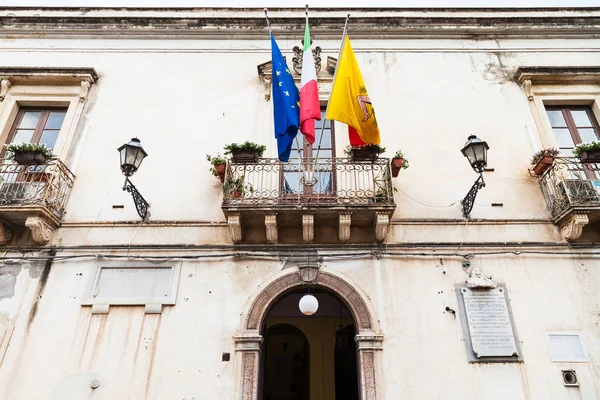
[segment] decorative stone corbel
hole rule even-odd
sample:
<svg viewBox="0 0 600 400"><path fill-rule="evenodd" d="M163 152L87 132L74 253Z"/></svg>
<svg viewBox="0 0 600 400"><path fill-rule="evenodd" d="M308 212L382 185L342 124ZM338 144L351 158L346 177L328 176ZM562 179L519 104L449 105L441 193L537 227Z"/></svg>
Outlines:
<svg viewBox="0 0 600 400"><path fill-rule="evenodd" d="M265 88L265 101L269 101L271 99L271 95L272 85L271 86L272 78L272 63L273 62L270 61L257 65L258 74L259 78L263 83Z"/></svg>
<svg viewBox="0 0 600 400"><path fill-rule="evenodd" d="M298 272L303 283L307 284L311 284L315 282L317 278L320 265L318 264L303 264L298 266Z"/></svg>
<svg viewBox="0 0 600 400"><path fill-rule="evenodd" d="M232 213L227 216L227 222L230 232L233 243L238 243L242 241L242 226L240 217L240 213Z"/></svg>
<svg viewBox="0 0 600 400"><path fill-rule="evenodd" d="M267 241L272 244L276 244L278 239L277 220L277 213L265 214L266 237Z"/></svg>
<svg viewBox="0 0 600 400"><path fill-rule="evenodd" d="M0 82L0 101L4 100L8 92L8 91L12 85L12 83L9 79L3 78Z"/></svg>
<svg viewBox="0 0 600 400"><path fill-rule="evenodd" d="M311 243L314 239L314 215L312 214L303 214L302 216L303 234L303 241L306 243Z"/></svg>
<svg viewBox="0 0 600 400"><path fill-rule="evenodd" d="M492 276L486 275L482 272L480 268L476 266L471 266L468 272L468 277L465 282L466 286L471 289L492 289L497 287L497 283ZM462 265L467 265L466 263Z"/></svg>
<svg viewBox="0 0 600 400"><path fill-rule="evenodd" d="M79 100L80 102L84 102L87 98L90 86L90 82L84 80L84 81L81 82L81 90L79 96Z"/></svg>
<svg viewBox="0 0 600 400"><path fill-rule="evenodd" d="M574 213L569 216L567 220L561 224L560 228L563 236L567 241L572 241L578 239L582 235L583 227L589 223L589 219L587 214L579 213Z"/></svg>
<svg viewBox="0 0 600 400"><path fill-rule="evenodd" d="M380 242L384 241L387 235L388 228L389 222L389 214L382 212L377 212L375 216L374 224L375 228L375 236L377 241Z"/></svg>
<svg viewBox="0 0 600 400"><path fill-rule="evenodd" d="M522 86L524 90L529 101L533 101L534 99L534 95L532 91L532 84L531 80L524 80L522 84Z"/></svg>
<svg viewBox="0 0 600 400"><path fill-rule="evenodd" d="M342 242L348 242L350 239L351 217L351 213L340 213L339 216L339 240Z"/></svg>
<svg viewBox="0 0 600 400"><path fill-rule="evenodd" d="M34 241L40 244L47 244L49 241L55 228L45 220L41 217L33 216L29 216L25 222L25 226L30 229L32 236Z"/></svg>
<svg viewBox="0 0 600 400"><path fill-rule="evenodd" d="M0 245L5 245L11 240L12 236L12 231L1 222L0 223Z"/></svg>
<svg viewBox="0 0 600 400"><path fill-rule="evenodd" d="M357 342L357 346L359 351L370 350L382 350L382 344L384 336L380 334L365 332L367 333L360 333L355 336L355 341Z"/></svg>

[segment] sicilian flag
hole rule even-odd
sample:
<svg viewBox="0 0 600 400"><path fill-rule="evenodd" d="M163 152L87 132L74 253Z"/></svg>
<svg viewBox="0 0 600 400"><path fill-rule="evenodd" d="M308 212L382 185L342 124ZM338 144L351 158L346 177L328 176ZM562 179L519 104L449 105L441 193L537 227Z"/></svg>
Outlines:
<svg viewBox="0 0 600 400"><path fill-rule="evenodd" d="M350 142L353 147L369 144L380 144L380 134L374 109L347 34L343 39L343 44L341 52L336 68L336 73L329 102L326 118L344 123L349 126Z"/></svg>
<svg viewBox="0 0 600 400"><path fill-rule="evenodd" d="M304 135L306 140L312 145L315 141L315 119L320 120L321 116L316 73L312 52L310 34L309 30L308 15L306 21L302 67L300 94L300 130Z"/></svg>

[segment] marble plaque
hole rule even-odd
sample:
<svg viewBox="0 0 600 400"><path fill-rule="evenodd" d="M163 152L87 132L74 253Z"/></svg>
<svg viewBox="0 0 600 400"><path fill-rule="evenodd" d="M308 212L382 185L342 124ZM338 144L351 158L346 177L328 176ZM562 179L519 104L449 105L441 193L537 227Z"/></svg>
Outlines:
<svg viewBox="0 0 600 400"><path fill-rule="evenodd" d="M472 290L463 288L462 292L468 325L473 351L477 357L499 357L514 356L518 355L515 339L505 298L502 288L483 290Z"/></svg>

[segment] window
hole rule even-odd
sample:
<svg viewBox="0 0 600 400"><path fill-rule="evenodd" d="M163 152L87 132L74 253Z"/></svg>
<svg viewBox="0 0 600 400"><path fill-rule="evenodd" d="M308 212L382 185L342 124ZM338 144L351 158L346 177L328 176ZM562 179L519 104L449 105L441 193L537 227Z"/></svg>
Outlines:
<svg viewBox="0 0 600 400"><path fill-rule="evenodd" d="M48 148L53 149L55 145L66 114L67 108L21 108L10 131L9 136L8 143L24 143L45 144Z"/></svg>
<svg viewBox="0 0 600 400"><path fill-rule="evenodd" d="M332 159L335 153L334 126L330 120L325 120L325 108L321 108L321 121L315 121L315 143L311 145L303 140L303 136L300 132L293 143L289 163L296 164L296 166L286 167L284 174L284 186L283 190L285 194L298 194L298 192L305 195L312 194L318 194L323 195L330 194L334 191L335 183L335 177L333 173L333 166ZM317 162L314 174L310 175L298 173L304 170L300 166L302 160L310 165L315 166L315 161ZM312 178L312 184L306 180Z"/></svg>
<svg viewBox="0 0 600 400"><path fill-rule="evenodd" d="M572 151L576 145L583 143L598 140L600 136L600 128L594 116L591 108L586 106L547 106L546 111L558 146L563 156L573 156Z"/></svg>

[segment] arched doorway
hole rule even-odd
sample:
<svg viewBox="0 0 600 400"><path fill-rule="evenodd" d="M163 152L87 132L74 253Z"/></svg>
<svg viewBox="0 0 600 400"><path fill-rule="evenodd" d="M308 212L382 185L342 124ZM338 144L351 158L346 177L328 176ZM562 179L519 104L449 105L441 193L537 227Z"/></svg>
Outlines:
<svg viewBox="0 0 600 400"><path fill-rule="evenodd" d="M367 305L366 296L361 293L356 285L351 283L337 272L321 270L316 266L288 268L269 282L261 286L250 302L247 311L243 314L239 334L235 337L239 378L236 391L239 396L235 400L262 400L260 391L262 376L261 360L266 319L272 306L287 295L297 290L304 290L308 287L318 290L328 291L333 294L345 304L353 319L356 334L354 338L357 351L356 356L358 367L358 400L378 400L378 381L382 373L377 370L377 353L382 350L383 336L379 331L377 319L372 316L371 308Z"/></svg>
<svg viewBox="0 0 600 400"><path fill-rule="evenodd" d="M279 298L270 308L264 321L263 332L262 368L263 374L261 381L262 394L258 400L358 400L358 368L356 354L357 350L353 317L346 305L331 291L318 288L311 290L311 294L317 298L319 305L317 312L309 316L303 315L299 309L299 301L307 292L306 288L292 290Z"/></svg>

